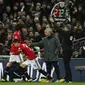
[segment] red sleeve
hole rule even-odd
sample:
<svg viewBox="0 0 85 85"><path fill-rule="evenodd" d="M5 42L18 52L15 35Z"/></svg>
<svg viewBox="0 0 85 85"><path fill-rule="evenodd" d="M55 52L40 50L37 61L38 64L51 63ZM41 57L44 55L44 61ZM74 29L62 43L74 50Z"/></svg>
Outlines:
<svg viewBox="0 0 85 85"><path fill-rule="evenodd" d="M28 56L29 61L30 60L33 60L37 57L33 50L29 48L26 44L23 44L22 49L23 47L23 53L27 56Z"/></svg>

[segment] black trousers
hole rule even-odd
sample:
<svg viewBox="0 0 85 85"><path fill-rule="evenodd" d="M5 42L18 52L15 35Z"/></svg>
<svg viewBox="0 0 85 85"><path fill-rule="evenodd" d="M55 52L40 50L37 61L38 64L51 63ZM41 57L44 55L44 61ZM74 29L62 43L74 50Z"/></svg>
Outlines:
<svg viewBox="0 0 85 85"><path fill-rule="evenodd" d="M72 56L71 50L67 50L69 51L64 51L63 54L63 59L65 71L65 79L68 83L68 81L72 81L72 75L70 66L71 54Z"/></svg>
<svg viewBox="0 0 85 85"><path fill-rule="evenodd" d="M55 68L56 76L57 74L57 79L60 79L60 72L59 68L58 61L46 61L46 62L47 74L48 72L50 76L51 72L52 66Z"/></svg>

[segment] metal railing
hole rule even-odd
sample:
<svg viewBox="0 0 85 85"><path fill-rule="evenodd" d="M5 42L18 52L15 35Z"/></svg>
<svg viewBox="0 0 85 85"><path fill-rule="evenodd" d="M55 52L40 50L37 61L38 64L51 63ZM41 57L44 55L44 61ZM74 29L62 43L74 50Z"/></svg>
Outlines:
<svg viewBox="0 0 85 85"><path fill-rule="evenodd" d="M72 41L72 45L73 55L75 57L79 57L77 56L82 55L83 50L85 50L85 37L81 38L80 38Z"/></svg>

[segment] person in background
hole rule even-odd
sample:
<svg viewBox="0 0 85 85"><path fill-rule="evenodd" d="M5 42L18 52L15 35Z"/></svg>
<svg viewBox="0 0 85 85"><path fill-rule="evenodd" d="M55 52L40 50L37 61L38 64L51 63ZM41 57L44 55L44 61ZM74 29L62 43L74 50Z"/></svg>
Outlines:
<svg viewBox="0 0 85 85"><path fill-rule="evenodd" d="M0 20L0 55L4 54L3 53L3 49L7 35L7 31L4 26L4 25Z"/></svg>
<svg viewBox="0 0 85 85"><path fill-rule="evenodd" d="M17 24L16 29L16 30L13 35L12 41L15 39L19 39L17 40L22 41L21 33L20 29L22 28L20 24Z"/></svg>
<svg viewBox="0 0 85 85"><path fill-rule="evenodd" d="M41 36L40 36L39 32L36 31L34 37L34 42L38 42L42 40Z"/></svg>
<svg viewBox="0 0 85 85"><path fill-rule="evenodd" d="M29 31L29 39L30 41L34 41L34 34L32 30L30 33Z"/></svg>
<svg viewBox="0 0 85 85"><path fill-rule="evenodd" d="M68 25L63 24L65 25L62 25L60 29L57 29L57 31L59 34L59 35L61 42L63 51L62 55L63 53L63 59L65 70L65 81L69 83L72 82L72 75L70 66L70 62L72 54L72 47L71 49L72 44L71 33L71 26L67 24ZM64 37L61 37L62 36Z"/></svg>
<svg viewBox="0 0 85 85"><path fill-rule="evenodd" d="M3 15L2 17L5 7L4 6L4 1L2 0L0 0L0 21L4 20L3 19Z"/></svg>

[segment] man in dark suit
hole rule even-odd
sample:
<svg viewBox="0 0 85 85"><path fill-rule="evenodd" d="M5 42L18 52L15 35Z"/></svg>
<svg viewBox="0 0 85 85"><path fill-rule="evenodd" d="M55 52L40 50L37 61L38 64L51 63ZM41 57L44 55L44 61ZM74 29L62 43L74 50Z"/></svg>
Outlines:
<svg viewBox="0 0 85 85"><path fill-rule="evenodd" d="M72 50L71 45L72 47L71 34L71 30L70 29L66 27L62 27L62 30L61 28L58 30L60 38L61 44L62 44L63 54L63 59L65 70L65 81L68 82L72 82L72 75L70 66L70 62L72 54Z"/></svg>

